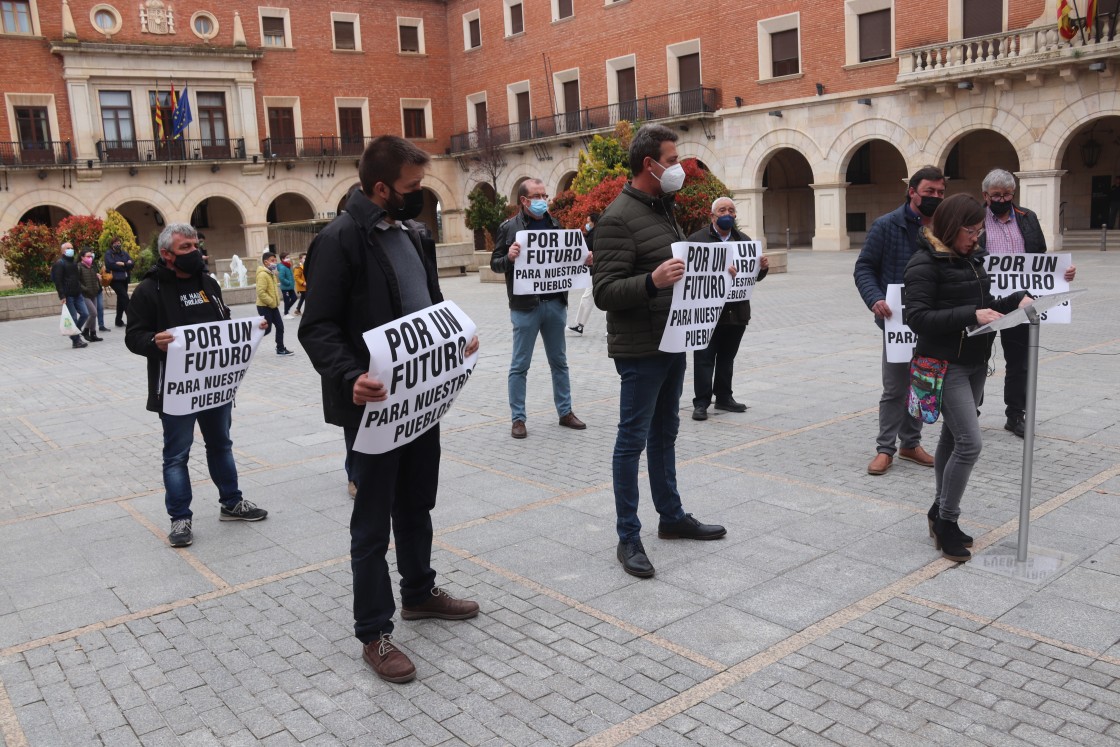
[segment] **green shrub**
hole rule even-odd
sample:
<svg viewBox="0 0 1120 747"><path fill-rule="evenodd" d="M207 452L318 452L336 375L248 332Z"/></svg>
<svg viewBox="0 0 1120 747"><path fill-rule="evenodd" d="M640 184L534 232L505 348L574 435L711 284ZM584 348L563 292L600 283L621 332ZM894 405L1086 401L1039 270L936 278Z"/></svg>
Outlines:
<svg viewBox="0 0 1120 747"><path fill-rule="evenodd" d="M53 262L59 258L59 245L54 232L49 226L33 223L20 223L8 231L0 240L0 255L5 261L7 274L16 280L24 289L51 284L50 269Z"/></svg>

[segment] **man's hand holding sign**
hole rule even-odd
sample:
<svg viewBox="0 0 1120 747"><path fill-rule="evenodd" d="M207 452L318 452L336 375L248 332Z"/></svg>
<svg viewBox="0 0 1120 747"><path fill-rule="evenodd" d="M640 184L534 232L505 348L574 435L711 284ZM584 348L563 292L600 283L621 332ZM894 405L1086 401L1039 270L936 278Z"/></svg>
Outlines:
<svg viewBox="0 0 1120 747"><path fill-rule="evenodd" d="M728 277L735 279L737 269L726 244L675 242L671 246L674 257L658 266L650 276L657 288L673 287L673 299L668 323L665 328L659 347L662 352L676 353L705 348L715 327L732 284L728 282Z"/></svg>
<svg viewBox="0 0 1120 747"><path fill-rule="evenodd" d="M592 262L592 254L585 246L582 232L578 230L521 230L516 233L516 240L509 248L507 257L513 264L513 294L518 295L531 295L553 293L590 287L591 283L590 266Z"/></svg>
<svg viewBox="0 0 1120 747"><path fill-rule="evenodd" d="M187 325L157 332L152 340L158 349L167 353L164 382L164 414L184 415L218 407L232 401L264 333L267 323L262 317Z"/></svg>

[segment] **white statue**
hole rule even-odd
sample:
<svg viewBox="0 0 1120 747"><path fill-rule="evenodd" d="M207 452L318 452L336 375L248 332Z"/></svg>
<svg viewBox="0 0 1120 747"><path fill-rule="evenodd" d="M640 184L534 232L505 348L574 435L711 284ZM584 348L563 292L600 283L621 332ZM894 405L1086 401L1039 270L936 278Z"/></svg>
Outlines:
<svg viewBox="0 0 1120 747"><path fill-rule="evenodd" d="M230 270L238 277L238 287L245 287L246 285L247 271L244 264L238 255L234 254L230 261Z"/></svg>

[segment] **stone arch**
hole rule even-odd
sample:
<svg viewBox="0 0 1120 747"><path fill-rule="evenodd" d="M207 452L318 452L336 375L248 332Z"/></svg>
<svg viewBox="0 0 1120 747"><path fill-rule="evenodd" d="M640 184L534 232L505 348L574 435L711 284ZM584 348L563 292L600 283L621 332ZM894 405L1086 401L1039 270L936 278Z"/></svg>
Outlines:
<svg viewBox="0 0 1120 747"><path fill-rule="evenodd" d="M550 190L550 193L559 194L561 190L560 186L565 178L570 174L574 177L579 168L579 153L584 151L577 151L577 152L567 155L555 162L548 174L541 177Z"/></svg>
<svg viewBox="0 0 1120 747"><path fill-rule="evenodd" d="M739 165L739 180L743 188L756 188L761 187L765 169L770 158L778 151L787 148L797 151L806 158L811 166L824 160L824 156L818 143L806 134L794 129L783 128L766 133L753 144ZM754 164L752 173L747 173L750 164ZM819 179L814 171L814 181ZM734 170L729 170L729 176Z"/></svg>
<svg viewBox="0 0 1120 747"><path fill-rule="evenodd" d="M259 200L251 197L241 188L225 182L208 182L191 189L180 201L180 208L189 217L197 206L205 199L215 197L221 197L228 200L238 207L244 223L266 223L265 214L268 203L261 204Z"/></svg>
<svg viewBox="0 0 1120 747"><path fill-rule="evenodd" d="M300 192L286 191L279 194L269 202L266 212L266 219L269 224L313 220L318 212L315 208L315 204Z"/></svg>
<svg viewBox="0 0 1120 747"><path fill-rule="evenodd" d="M953 145L970 133L981 130L991 130L1001 135L1008 140L1015 151L1021 168L1029 159L1035 139L1028 126L1019 118L1005 111L989 106L977 106L957 111L938 124L927 137L922 149L927 154L932 154L937 160L936 165L943 167ZM912 173L925 164L911 163L908 170Z"/></svg>
<svg viewBox="0 0 1120 747"><path fill-rule="evenodd" d="M339 196L336 201L332 196L331 204L336 206L336 214L340 214L344 209L350 194L353 189L360 189L361 183L352 177L336 185L332 189L330 194Z"/></svg>
<svg viewBox="0 0 1120 747"><path fill-rule="evenodd" d="M134 233L138 244L142 247L146 247L154 235L159 233L165 225L175 221L169 220L165 212L147 200L134 198L117 202L113 208L128 222Z"/></svg>
<svg viewBox="0 0 1120 747"><path fill-rule="evenodd" d="M206 236L206 245L211 258L215 260L227 259L234 254L244 257L248 254L246 247L246 225L251 223L242 204L222 193L223 190L214 190L202 195L192 202L185 202L190 211L190 223ZM206 206L206 220L196 219L195 215L204 205Z"/></svg>
<svg viewBox="0 0 1120 747"><path fill-rule="evenodd" d="M294 194L304 198L311 207L313 215L328 208L324 203L325 197L321 189L312 182L298 178L284 178L271 181L258 198L258 204L264 206L266 213L270 205L277 199L285 194Z"/></svg>
<svg viewBox="0 0 1120 747"><path fill-rule="evenodd" d="M540 177L529 175L521 175L506 180L509 185L504 192L510 205L516 205L518 201L517 192L521 184L530 179L539 179Z"/></svg>
<svg viewBox="0 0 1120 747"><path fill-rule="evenodd" d="M723 181L726 174L725 159L705 143L681 140L677 142L678 159L694 158L701 162L707 169L711 173Z"/></svg>
<svg viewBox="0 0 1120 747"><path fill-rule="evenodd" d="M164 193L146 186L129 184L131 185L110 191L96 206L97 215L106 216L108 209L116 209L129 202L139 202L148 204L160 212L166 223L188 220L189 214L181 214L181 208L175 205Z"/></svg>
<svg viewBox="0 0 1120 747"><path fill-rule="evenodd" d="M456 199L457 191L443 179L429 171L425 175L422 186L437 196L440 202L443 211L451 211L463 209L466 205L460 205Z"/></svg>
<svg viewBox="0 0 1120 747"><path fill-rule="evenodd" d="M906 158L907 153L916 153L920 150L918 144L910 132L896 122L881 118L869 118L856 123L838 133L828 147L822 172L825 164L836 166L832 173L819 173L816 177L828 183L843 181L851 159L861 146L873 140L883 140L896 148Z"/></svg>
<svg viewBox="0 0 1120 747"><path fill-rule="evenodd" d="M9 203L0 214L0 230L5 232L15 225L21 216L29 210L39 206L52 206L68 212L72 215L89 215L94 214L87 205L69 193L48 189L39 189L24 194Z"/></svg>
<svg viewBox="0 0 1120 747"><path fill-rule="evenodd" d="M1060 169L1067 150L1075 135L1093 120L1113 116L1120 116L1120 91L1113 90L1096 93L1085 97L1066 106L1050 121L1035 145L1032 159L1021 158L1021 168L1043 170Z"/></svg>

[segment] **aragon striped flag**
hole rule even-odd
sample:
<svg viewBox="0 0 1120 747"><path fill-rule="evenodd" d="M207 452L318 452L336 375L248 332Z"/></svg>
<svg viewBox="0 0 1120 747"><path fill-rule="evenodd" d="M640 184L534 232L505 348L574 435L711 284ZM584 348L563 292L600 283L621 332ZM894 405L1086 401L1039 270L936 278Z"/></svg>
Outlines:
<svg viewBox="0 0 1120 747"><path fill-rule="evenodd" d="M1077 31L1073 21L1073 14L1074 10L1071 0L1060 0L1058 8L1058 30L1061 37L1067 41L1071 41L1076 35Z"/></svg>

